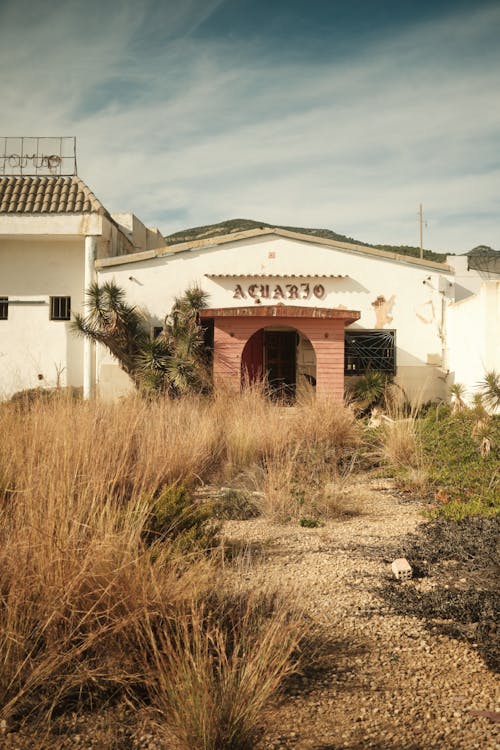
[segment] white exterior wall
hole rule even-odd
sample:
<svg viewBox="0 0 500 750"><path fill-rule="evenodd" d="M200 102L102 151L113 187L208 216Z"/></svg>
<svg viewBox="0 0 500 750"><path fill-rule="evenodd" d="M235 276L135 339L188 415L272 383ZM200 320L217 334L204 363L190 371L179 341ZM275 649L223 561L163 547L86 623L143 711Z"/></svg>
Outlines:
<svg viewBox="0 0 500 750"><path fill-rule="evenodd" d="M500 281L487 281L482 284L478 294L469 297L450 306L448 313L448 330L449 362L451 382L463 384L467 390L467 397L470 402L474 392L487 371L494 370L500 373Z"/></svg>
<svg viewBox="0 0 500 750"><path fill-rule="evenodd" d="M0 320L0 397L6 397L19 390L40 386L52 387L58 384L58 370L60 385L82 386L83 361L82 356L82 341L69 332L69 323L64 321L50 321L49 316L49 296L70 296L72 313L81 310L84 275L84 238L69 238L55 237L45 238L0 238L0 296L9 296L8 321Z"/></svg>
<svg viewBox="0 0 500 750"><path fill-rule="evenodd" d="M455 301L458 302L472 295L479 293L482 283L490 277L487 272L468 269L469 259L467 255L461 255L459 256L447 256L446 262L454 269L455 285Z"/></svg>
<svg viewBox="0 0 500 750"><path fill-rule="evenodd" d="M9 297L9 315L7 321L0 321L0 398L8 397L17 391L35 387L82 386L84 378L84 341L69 331L69 322L49 320L49 296L70 296L72 318L75 312L83 312L85 281L85 241L96 241L95 253L99 259L120 256L137 250L130 240L107 216L95 213L85 214L55 214L0 214L0 296ZM89 346L90 355L86 389L89 394L95 381L95 361L94 346ZM139 250L147 250L146 246L140 246Z"/></svg>
<svg viewBox="0 0 500 750"><path fill-rule="evenodd" d="M445 309L453 292L453 276L435 269L347 250L273 235L266 235L215 246L179 252L167 252L162 256L125 264L98 267L99 283L113 279L125 290L128 301L141 307L151 318L152 325L160 325L171 308L175 296L179 296L187 287L197 284L209 294L209 307L233 307L256 304L252 298L234 298L234 287L237 282L245 289L252 283L286 284L303 282L320 283L325 287L325 297L294 300L262 300L263 305L279 302L314 307L340 307L360 311L361 318L354 328L372 329L377 328L396 329L398 381L411 393L425 399L445 396L443 353L445 349L444 332ZM108 393L112 384L110 365L113 361L100 352ZM372 306L379 296L386 299L386 315L380 315L383 311ZM212 278L211 274L248 274L243 278ZM317 274L340 274L349 278L312 278ZM285 276L300 276L304 278L262 278L272 273Z"/></svg>

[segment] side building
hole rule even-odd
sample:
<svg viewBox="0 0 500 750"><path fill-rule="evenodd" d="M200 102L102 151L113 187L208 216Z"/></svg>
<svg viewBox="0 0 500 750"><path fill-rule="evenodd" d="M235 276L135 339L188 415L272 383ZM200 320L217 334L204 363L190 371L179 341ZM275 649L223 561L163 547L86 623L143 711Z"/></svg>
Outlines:
<svg viewBox="0 0 500 750"><path fill-rule="evenodd" d="M148 250L163 244L163 239L158 230L149 230L131 214L121 214L115 219L78 176L0 176L0 398L6 398L18 391L35 387L73 386L82 387L86 396L90 395L96 383L95 355L91 344L70 333L69 326L73 314L83 310L84 292L95 278L95 261Z"/></svg>

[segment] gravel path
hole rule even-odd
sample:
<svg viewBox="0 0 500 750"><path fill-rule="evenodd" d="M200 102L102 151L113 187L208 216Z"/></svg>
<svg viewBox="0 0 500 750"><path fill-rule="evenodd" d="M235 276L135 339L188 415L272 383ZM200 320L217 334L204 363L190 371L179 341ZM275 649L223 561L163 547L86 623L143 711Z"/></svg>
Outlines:
<svg viewBox="0 0 500 750"><path fill-rule="evenodd" d="M283 700L264 717L268 728L258 750L284 748L327 750L377 748L381 750L428 750L435 747L444 750L490 750L499 746L498 725L486 718L471 714L470 710L499 711L499 684L474 649L463 643L428 631L418 619L394 615L376 593L390 578L390 561L399 553L405 535L414 530L421 521L418 504L401 502L381 480L371 486L369 510L365 515L334 522L320 529L270 525L264 520L228 522L225 527L226 538L262 548L254 563L266 580L291 585L321 634L314 663L289 685Z"/></svg>
<svg viewBox="0 0 500 750"><path fill-rule="evenodd" d="M366 750L492 750L499 747L499 725L470 711L499 711L499 683L471 646L426 629L419 619L395 615L377 593L390 579L390 561L403 553L404 537L422 522L418 503L404 502L393 492L389 481L377 480L359 489L366 498L366 514L332 522L320 529L276 525L262 519L225 522L225 541L247 549L245 560L234 573L242 583L254 587L264 581L282 587L289 585L315 625L316 642L310 646L314 655L304 665L303 673L290 680L282 697L262 715L263 736L255 750ZM61 736L35 737L27 730L5 735L5 728L0 725L0 750L175 750L176 744L159 733L147 710L133 711L122 705L112 710L66 720ZM432 576L417 585L433 586Z"/></svg>

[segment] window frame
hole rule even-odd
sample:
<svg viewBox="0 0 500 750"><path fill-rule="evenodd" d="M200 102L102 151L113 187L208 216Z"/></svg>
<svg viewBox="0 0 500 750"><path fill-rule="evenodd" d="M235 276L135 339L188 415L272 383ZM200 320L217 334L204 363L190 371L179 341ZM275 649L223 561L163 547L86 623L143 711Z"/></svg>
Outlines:
<svg viewBox="0 0 500 750"><path fill-rule="evenodd" d="M66 322L71 320L71 296L49 296L49 320L56 322Z"/></svg>
<svg viewBox="0 0 500 750"><path fill-rule="evenodd" d="M351 376L362 375L369 371L377 371L389 375L395 375L397 370L396 354L397 350L396 343L396 329L346 329L344 337L344 376ZM372 338L371 346L366 340ZM354 341L359 338L359 342Z"/></svg>

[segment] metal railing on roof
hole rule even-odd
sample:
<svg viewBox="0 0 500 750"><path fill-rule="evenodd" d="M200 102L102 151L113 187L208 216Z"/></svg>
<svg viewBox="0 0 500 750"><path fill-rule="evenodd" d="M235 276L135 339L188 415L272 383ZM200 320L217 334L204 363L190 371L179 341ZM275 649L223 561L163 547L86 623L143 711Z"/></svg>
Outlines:
<svg viewBox="0 0 500 750"><path fill-rule="evenodd" d="M73 176L77 174L76 136L43 137L10 136L0 136L0 176Z"/></svg>

